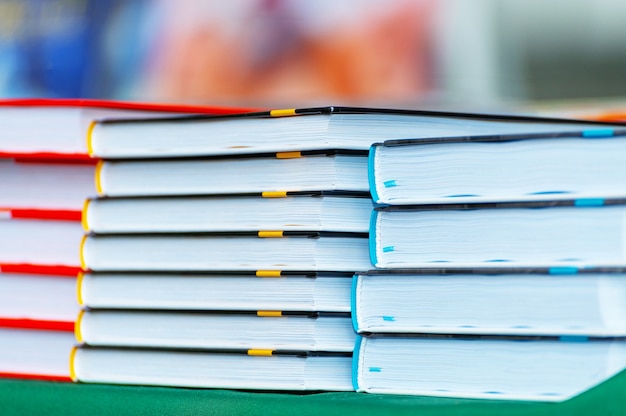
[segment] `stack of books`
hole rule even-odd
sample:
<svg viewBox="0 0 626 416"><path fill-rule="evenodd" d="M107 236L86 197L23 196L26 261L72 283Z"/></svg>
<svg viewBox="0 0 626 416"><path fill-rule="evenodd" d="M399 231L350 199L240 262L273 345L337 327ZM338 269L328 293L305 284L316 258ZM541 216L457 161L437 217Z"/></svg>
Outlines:
<svg viewBox="0 0 626 416"><path fill-rule="evenodd" d="M2 126L0 139L0 377L27 378L61 381L71 381L68 359L75 342L74 325L79 309L76 299L76 278L81 271L78 250L83 233L81 225L81 210L87 197L96 193L94 180L97 162L86 153L85 136L93 119L104 117L152 117L181 112L234 112L229 109L150 105L102 101L17 99L0 101L0 119Z"/></svg>
<svg viewBox="0 0 626 416"><path fill-rule="evenodd" d="M89 383L267 390L358 391L442 396L563 400L614 374L626 365L623 270L626 260L621 248L625 194L620 188L626 174L618 159L625 146L624 132L606 124L549 119L399 110L329 107L214 116L162 116L162 112L231 113L236 110L146 107L147 114L82 121L76 135L41 148L44 139L20 149L1 142L8 182L0 182L12 199L0 200L6 218L0 219L0 284L9 288L0 299L1 331L26 332L23 343L2 344L7 357L18 350L25 368L0 367L2 374L32 374ZM53 322L43 329L63 337L63 342L35 340L27 320ZM42 307L53 291L49 281L59 287L54 313ZM45 164L14 164L15 155L35 158ZM49 371L33 357L47 357L57 368ZM24 305L43 302L26 314L8 300ZM37 345L38 353L26 357L26 345ZM8 272L30 271L28 279ZM35 276L55 273L66 278ZM68 126L56 115L49 118Z"/></svg>
<svg viewBox="0 0 626 416"><path fill-rule="evenodd" d="M450 138L439 140L394 140L372 147L370 178L374 202L385 205L374 213L370 230L372 263L379 269L356 276L353 288L355 329L364 335L355 353L355 383L357 391L477 398L558 401L573 397L626 368L626 329L624 223L626 216L626 167L620 157L626 150L626 129L590 127L579 130L567 127L560 132Z"/></svg>
<svg viewBox="0 0 626 416"><path fill-rule="evenodd" d="M368 235L372 205L368 170L377 160L367 154L372 143L391 138L416 138L420 141L440 141L442 136L457 140L459 135L534 134L547 131L557 136L565 129L584 129L588 124L526 118L488 117L472 115L331 107L263 112L223 117L182 117L145 120L105 120L94 125L87 144L91 154L105 160L96 167L96 185L100 197L85 204L83 222L88 233L81 245L81 264L88 272L79 282L79 296L85 309L77 324L77 336L82 345L73 355L72 374L78 381L150 385L277 390L352 390L353 334L348 313L352 302L347 275L371 269ZM286 299L303 290L314 305L298 306ZM332 305L319 300L320 293L335 299Z"/></svg>

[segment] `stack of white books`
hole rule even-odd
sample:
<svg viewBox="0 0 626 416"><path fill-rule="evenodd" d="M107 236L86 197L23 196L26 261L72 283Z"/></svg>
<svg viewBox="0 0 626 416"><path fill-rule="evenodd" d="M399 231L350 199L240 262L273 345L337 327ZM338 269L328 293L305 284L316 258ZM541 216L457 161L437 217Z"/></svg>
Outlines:
<svg viewBox="0 0 626 416"><path fill-rule="evenodd" d="M372 195L375 202L382 205L373 213L370 231L370 257L377 270L356 276L353 288L353 318L356 331L363 335L355 354L357 391L458 397L557 401L575 396L626 368L626 274L626 253L623 248L626 207L626 167L619 158L626 149L626 130L596 127L579 130L525 134L486 135L435 140L393 140L374 146L370 152Z"/></svg>

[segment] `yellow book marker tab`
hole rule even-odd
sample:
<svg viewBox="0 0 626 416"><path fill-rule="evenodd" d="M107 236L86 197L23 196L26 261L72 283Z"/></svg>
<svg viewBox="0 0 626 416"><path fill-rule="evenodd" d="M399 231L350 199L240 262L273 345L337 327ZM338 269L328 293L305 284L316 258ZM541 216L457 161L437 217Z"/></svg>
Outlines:
<svg viewBox="0 0 626 416"><path fill-rule="evenodd" d="M69 362L69 368L70 378L74 381L78 381L78 379L75 370L75 359L77 351L77 347L73 347L70 353Z"/></svg>
<svg viewBox="0 0 626 416"><path fill-rule="evenodd" d="M287 197L287 191L268 191L266 192L262 192L262 197L265 198L283 198Z"/></svg>
<svg viewBox="0 0 626 416"><path fill-rule="evenodd" d="M84 277L84 273L80 272L77 276L76 285L76 289L77 301L80 307L84 305L84 301L82 295L82 286Z"/></svg>
<svg viewBox="0 0 626 416"><path fill-rule="evenodd" d="M301 152L297 151L293 151L295 152L280 152L276 153L276 158L279 159L285 159L300 158L302 157Z"/></svg>
<svg viewBox="0 0 626 416"><path fill-rule="evenodd" d="M271 110L270 112L270 116L273 117L278 117L295 116L296 114L296 110L297 109L294 108L290 109L285 109Z"/></svg>
<svg viewBox="0 0 626 416"><path fill-rule="evenodd" d="M250 356L272 356L273 354L273 350L265 349L249 349L246 353Z"/></svg>
<svg viewBox="0 0 626 416"><path fill-rule="evenodd" d="M82 334L81 327L82 318L83 318L85 311L81 310L78 315L75 322L74 328L74 332L76 340L79 343L83 343L84 341Z"/></svg>
<svg viewBox="0 0 626 416"><path fill-rule="evenodd" d="M258 237L263 238L282 238L283 236L284 231L259 231L258 233Z"/></svg>
<svg viewBox="0 0 626 416"><path fill-rule="evenodd" d="M257 311L257 316L262 317L282 317L282 312L280 311Z"/></svg>
<svg viewBox="0 0 626 416"><path fill-rule="evenodd" d="M256 271L256 277L270 278L274 278L281 277L281 271L273 270L260 270Z"/></svg>
<svg viewBox="0 0 626 416"><path fill-rule="evenodd" d="M93 146L92 142L93 140L92 138L93 132L97 124L97 122L96 121L92 121L89 126L87 132L86 142L87 146L87 154L90 156L94 155L93 154Z"/></svg>
<svg viewBox="0 0 626 416"><path fill-rule="evenodd" d="M84 231L89 231L88 220L87 216L88 210L88 208L92 200L86 199L83 205L82 211L81 214L81 224Z"/></svg>
<svg viewBox="0 0 626 416"><path fill-rule="evenodd" d="M81 269L86 270L87 270L87 266L84 255L84 249L88 236L84 235L81 240L79 247L79 256Z"/></svg>
<svg viewBox="0 0 626 416"><path fill-rule="evenodd" d="M95 182L96 190L99 195L102 195L103 193L101 178L101 172L103 168L104 162L105 161L98 161L98 162L95 169Z"/></svg>

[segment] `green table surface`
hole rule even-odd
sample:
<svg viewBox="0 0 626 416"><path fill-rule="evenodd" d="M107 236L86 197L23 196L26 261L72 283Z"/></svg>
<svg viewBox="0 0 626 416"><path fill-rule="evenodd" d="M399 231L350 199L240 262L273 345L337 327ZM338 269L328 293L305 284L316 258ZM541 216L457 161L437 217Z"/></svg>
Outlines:
<svg viewBox="0 0 626 416"><path fill-rule="evenodd" d="M185 415L322 415L326 416L355 414L380 416L387 415L569 415L626 414L626 370L602 384L568 401L557 403L457 399L346 393L287 394L246 392L222 390L183 389L173 388L75 384L22 380L0 380L0 416L21 415L71 416L76 415Z"/></svg>

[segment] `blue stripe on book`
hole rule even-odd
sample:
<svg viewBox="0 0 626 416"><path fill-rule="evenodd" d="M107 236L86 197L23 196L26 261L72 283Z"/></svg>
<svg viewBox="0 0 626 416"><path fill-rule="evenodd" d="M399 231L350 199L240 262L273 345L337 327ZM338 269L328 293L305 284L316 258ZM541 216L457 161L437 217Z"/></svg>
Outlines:
<svg viewBox="0 0 626 416"><path fill-rule="evenodd" d="M548 273L551 274L575 274L580 270L576 267L552 267L548 269Z"/></svg>
<svg viewBox="0 0 626 416"><path fill-rule="evenodd" d="M596 138L613 137L614 135L614 130L612 129L593 129L589 130L584 130L582 133L582 137L587 138Z"/></svg>
<svg viewBox="0 0 626 416"><path fill-rule="evenodd" d="M605 202L605 200L601 198L589 198L585 199L579 199L574 201L574 206L579 207L588 207L603 206Z"/></svg>

